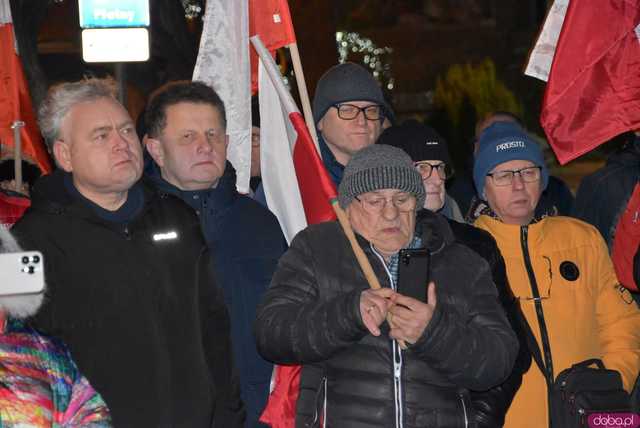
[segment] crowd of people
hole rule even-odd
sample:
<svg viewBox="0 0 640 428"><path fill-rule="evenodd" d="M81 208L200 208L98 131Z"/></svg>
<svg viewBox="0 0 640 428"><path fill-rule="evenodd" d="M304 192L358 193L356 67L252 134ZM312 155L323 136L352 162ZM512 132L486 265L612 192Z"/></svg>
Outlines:
<svg viewBox="0 0 640 428"><path fill-rule="evenodd" d="M549 387L561 371L593 357L620 375L624 389L631 394L640 370L640 310L632 297L640 276L637 223L640 203L638 180L638 136L599 173L585 180L576 200L563 182L551 176L540 148L515 115L499 111L479 121L471 170L456 175L454 186L448 144L436 130L414 119L400 124L375 79L361 66L347 62L330 68L318 82L313 99L313 114L323 164L337 188L339 205L347 221L309 225L287 245L277 220L265 203L258 160L252 167L252 194L238 194L234 167L227 159L226 105L213 88L201 82L170 82L152 94L138 127L118 100L113 80L92 78L54 85L37 111L40 129L57 169L38 179L26 198L2 189L0 220L13 228L0 227L0 251L38 250L44 254L46 286L43 294L0 297L0 426L191 427L258 427L270 394L274 365L301 365L289 427L549 427ZM406 274L407 254L426 253L418 262L428 278L415 295L414 277ZM251 147L257 156L262 141L257 136ZM259 121L254 120L254 132L259 136Z"/></svg>

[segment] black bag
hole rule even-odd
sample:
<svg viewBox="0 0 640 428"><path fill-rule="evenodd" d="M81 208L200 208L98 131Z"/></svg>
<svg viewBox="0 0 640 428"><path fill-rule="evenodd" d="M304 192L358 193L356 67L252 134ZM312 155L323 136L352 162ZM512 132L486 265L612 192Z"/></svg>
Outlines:
<svg viewBox="0 0 640 428"><path fill-rule="evenodd" d="M600 359L590 359L576 364L560 373L553 384L550 393L550 416L552 428L563 428L588 427L588 416L593 413L606 413L631 412L630 399L629 394L623 389L621 376L617 371L606 369ZM589 366L596 365L596 368Z"/></svg>
<svg viewBox="0 0 640 428"><path fill-rule="evenodd" d="M550 345L541 306L537 312L538 321L541 327L544 358L531 329L525 318L521 314L521 319L527 337L527 341L533 358L544 376L548 387L548 399L549 409L548 420L550 428L577 428L588 427L588 418L591 413L606 413L631 412L631 400L629 395L623 388L621 376L617 371L606 369L601 359L591 359L576 363L571 367L564 370L554 379ZM536 300L536 306L540 305L540 300ZM597 368L588 367L595 364Z"/></svg>

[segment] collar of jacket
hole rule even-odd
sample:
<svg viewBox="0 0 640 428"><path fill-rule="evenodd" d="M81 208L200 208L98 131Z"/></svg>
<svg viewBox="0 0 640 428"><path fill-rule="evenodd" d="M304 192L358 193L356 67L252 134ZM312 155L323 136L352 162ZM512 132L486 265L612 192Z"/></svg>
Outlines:
<svg viewBox="0 0 640 428"><path fill-rule="evenodd" d="M438 252L447 245L451 244L455 239L454 235L446 218L442 215L423 208L417 211L416 216L416 234L421 237L424 247L434 253Z"/></svg>
<svg viewBox="0 0 640 428"><path fill-rule="evenodd" d="M328 171L329 175L336 186L337 189L342 179L345 167L337 161L326 142L319 131L317 133L320 151L324 165Z"/></svg>
<svg viewBox="0 0 640 428"><path fill-rule="evenodd" d="M500 249L506 252L521 252L520 231L523 226L512 224L507 224L495 218L485 215L481 215L474 223L475 226L488 231L500 245ZM547 217L537 222L527 225L528 230L527 237L529 248L535 248L541 246L547 238L548 225L548 221L551 221L557 217Z"/></svg>
<svg viewBox="0 0 640 428"><path fill-rule="evenodd" d="M465 218L465 221L470 224L474 224L477 219L481 216L488 216L493 218L499 220L498 216L492 209L486 201L475 196L471 200L469 212ZM534 212L534 216L530 223L533 224L538 222L547 217L558 216L558 211L556 207L546 203L542 203L539 201ZM541 194L541 200L544 198Z"/></svg>
<svg viewBox="0 0 640 428"><path fill-rule="evenodd" d="M159 167L154 164L148 173L147 177L150 181L160 192L175 195L187 203L194 209L200 211L205 203L212 207L219 209L230 206L233 201L239 195L236 189L236 175L235 170L228 160L225 166L225 171L214 188L190 191L180 189L162 178Z"/></svg>
<svg viewBox="0 0 640 428"><path fill-rule="evenodd" d="M70 195L65 186L64 177L70 173L57 169L53 173L40 177L35 184L31 196L32 203L31 207L36 210L41 210L50 214L67 214L72 216L91 220L98 223L109 225L110 223L102 219L86 204ZM138 181L134 185L141 185L144 199L144 205L142 209L136 217L136 219L141 217L149 208L152 203L158 196L156 192L142 181Z"/></svg>

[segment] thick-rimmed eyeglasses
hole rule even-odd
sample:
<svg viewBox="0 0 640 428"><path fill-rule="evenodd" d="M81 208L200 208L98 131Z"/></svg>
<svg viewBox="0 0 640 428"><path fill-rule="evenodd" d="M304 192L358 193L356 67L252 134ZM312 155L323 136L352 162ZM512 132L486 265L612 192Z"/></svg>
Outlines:
<svg viewBox="0 0 640 428"><path fill-rule="evenodd" d="M400 212L406 212L413 211L416 207L416 200L414 196L410 194L399 194L401 195L396 195L389 199L382 197L370 196L372 197L360 197L356 196L354 197L366 211L375 214L381 214L389 202Z"/></svg>
<svg viewBox="0 0 640 428"><path fill-rule="evenodd" d="M337 104L333 105L337 110L339 118L345 120L352 120L356 119L358 115L362 112L365 118L372 121L377 120L381 120L383 117L383 111L382 106L378 105L371 105L363 107L360 107L356 105L345 103L341 104Z"/></svg>
<svg viewBox="0 0 640 428"><path fill-rule="evenodd" d="M506 170L496 171L492 173L488 173L487 176L491 177L495 186L507 186L512 184L516 174L518 174L525 183L532 183L540 180L542 167L538 166L517 169L519 170Z"/></svg>
<svg viewBox="0 0 640 428"><path fill-rule="evenodd" d="M453 172L452 168L444 162L437 164L432 164L428 162L423 161L421 162L415 162L414 165L419 173L420 173L423 179L427 179L430 178L434 170L436 171L439 178L445 181L447 178L452 176Z"/></svg>

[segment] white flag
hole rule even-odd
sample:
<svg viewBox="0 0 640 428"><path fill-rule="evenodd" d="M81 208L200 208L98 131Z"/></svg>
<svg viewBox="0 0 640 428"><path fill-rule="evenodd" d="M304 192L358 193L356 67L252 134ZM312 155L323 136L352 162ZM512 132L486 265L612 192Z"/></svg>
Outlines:
<svg viewBox="0 0 640 428"><path fill-rule="evenodd" d="M236 170L238 192L247 193L249 188L251 153L251 80L249 55L248 0L208 0L206 5L203 29L197 60L193 75L193 80L201 81L213 87L223 100L226 109L227 131L229 138L228 158Z"/></svg>
<svg viewBox="0 0 640 428"><path fill-rule="evenodd" d="M543 28L531 53L524 74L537 78L546 82L548 78L555 52L556 47L570 0L555 0L548 12Z"/></svg>

